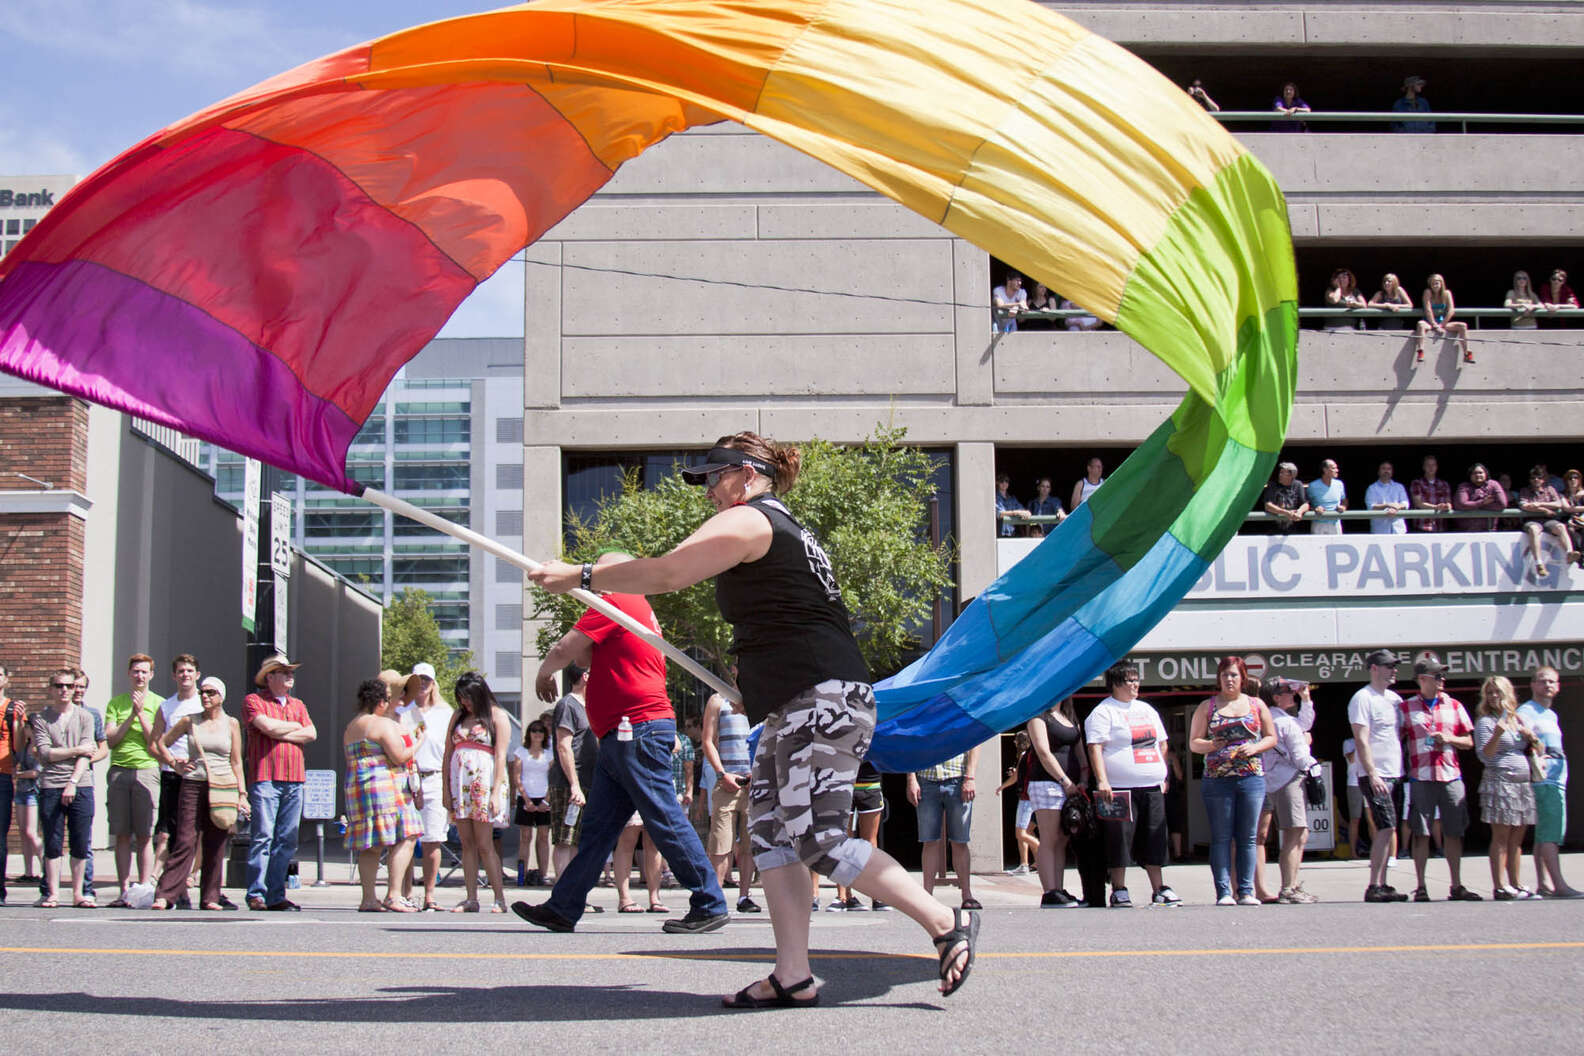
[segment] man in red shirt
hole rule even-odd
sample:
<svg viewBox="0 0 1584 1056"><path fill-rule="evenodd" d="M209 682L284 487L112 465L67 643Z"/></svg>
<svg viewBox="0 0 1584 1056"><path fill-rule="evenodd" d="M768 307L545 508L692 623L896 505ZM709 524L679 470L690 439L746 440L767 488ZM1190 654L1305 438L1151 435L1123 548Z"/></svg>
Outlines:
<svg viewBox="0 0 1584 1056"><path fill-rule="evenodd" d="M297 666L281 655L264 661L254 681L261 691L245 697L243 725L246 731L246 763L251 814L251 831L247 867L247 903L250 910L297 911L301 908L284 897L289 864L297 849L305 768L302 746L316 740L316 730L302 700L291 696Z"/></svg>
<svg viewBox="0 0 1584 1056"><path fill-rule="evenodd" d="M1461 883L1461 843L1468 824L1466 795L1456 751L1473 749L1473 726L1463 705L1444 691L1445 667L1434 659L1422 659L1414 667L1419 693L1401 703L1401 729L1405 744L1406 772L1411 779L1408 822L1412 825L1412 850L1418 881L1413 898L1415 902L1430 902L1425 876L1432 824L1439 811L1445 857L1451 882L1450 901L1480 901L1480 897Z"/></svg>
<svg viewBox="0 0 1584 1056"><path fill-rule="evenodd" d="M585 907L587 896L635 809L652 841L670 865L677 881L692 890L688 914L665 922L662 930L675 933L704 933L722 927L729 917L726 900L699 838L679 802L673 782L671 759L677 740L676 721L667 693L665 658L656 648L591 608L545 656L535 682L540 698L548 702L556 699L555 674L573 662L588 669L586 711L590 729L599 740L599 756L584 812L577 854L559 876L548 901L537 906L518 901L512 908L523 920L552 931L572 932ZM660 636L660 629L648 602L641 595L603 594L602 598ZM607 553L596 563L601 567L632 559L629 554ZM631 730L621 728L624 718Z"/></svg>

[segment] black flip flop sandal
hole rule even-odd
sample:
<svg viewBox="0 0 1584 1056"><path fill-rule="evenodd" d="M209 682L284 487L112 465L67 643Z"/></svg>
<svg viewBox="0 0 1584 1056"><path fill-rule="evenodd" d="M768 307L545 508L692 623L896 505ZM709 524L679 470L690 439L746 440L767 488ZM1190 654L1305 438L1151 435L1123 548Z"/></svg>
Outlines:
<svg viewBox="0 0 1584 1056"><path fill-rule="evenodd" d="M789 987L783 987L773 974L766 978L775 994L769 998L758 998L751 993L753 983L729 997L722 999L722 1007L735 1010L758 1010L770 1008L811 1007L819 1005L820 997L817 991L811 999L799 1000L791 996L815 986L815 978L811 976Z"/></svg>
<svg viewBox="0 0 1584 1056"><path fill-rule="evenodd" d="M966 944L966 955L956 982L941 992L943 997L949 997L958 990L968 978L975 959L975 947L980 921L978 914L959 909L954 911L954 929L933 940L939 958L938 973L941 980L945 980L948 972L962 952L956 949L961 942Z"/></svg>

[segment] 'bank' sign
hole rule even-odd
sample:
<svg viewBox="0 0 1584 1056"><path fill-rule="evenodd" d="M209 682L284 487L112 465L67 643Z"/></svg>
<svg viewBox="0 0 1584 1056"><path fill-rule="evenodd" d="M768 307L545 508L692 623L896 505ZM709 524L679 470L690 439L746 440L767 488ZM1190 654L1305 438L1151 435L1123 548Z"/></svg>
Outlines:
<svg viewBox="0 0 1584 1056"><path fill-rule="evenodd" d="M1517 532L1486 532L1395 535L1293 536L1240 536L1233 539L1186 596L1191 599L1346 597L1405 595L1480 594L1584 589L1584 575L1570 566L1552 538L1543 539L1548 575L1537 579L1525 536Z"/></svg>

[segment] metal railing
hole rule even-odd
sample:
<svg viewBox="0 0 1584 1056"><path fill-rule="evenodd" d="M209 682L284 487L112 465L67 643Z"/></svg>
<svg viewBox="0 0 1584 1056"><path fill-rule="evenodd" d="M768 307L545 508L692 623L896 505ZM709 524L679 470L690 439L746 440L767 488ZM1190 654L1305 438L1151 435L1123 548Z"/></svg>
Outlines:
<svg viewBox="0 0 1584 1056"><path fill-rule="evenodd" d="M1510 507L1499 510L1454 510L1445 512L1415 509L1399 511L1371 510L1352 510L1326 514L1304 513L1302 522L1347 520L1402 519L1440 519L1521 520L1539 516L1517 508ZM1035 525L1056 524L1066 518L1053 515L1036 515L1025 517L1008 516L1008 511L997 511L997 520L1011 520L1017 525ZM1246 523L1281 523L1289 519L1253 510L1243 518Z"/></svg>
<svg viewBox="0 0 1584 1056"><path fill-rule="evenodd" d="M1524 313L1504 307L1460 307L1456 309L1455 319L1473 320L1472 329L1479 329L1479 320L1494 319L1509 321L1524 316L1537 319L1564 319L1569 321L1569 329L1584 326L1584 308L1539 309L1531 313ZM1299 319L1343 318L1353 320L1388 319L1411 325L1424 317L1421 308L1394 310L1379 308L1351 308L1327 306L1299 308ZM1075 317L1094 317L1094 313L1080 308L1070 309L1030 309L1018 312L1015 317L1018 321L1029 320L1063 321ZM993 308L992 313L998 321L1005 318L1005 313Z"/></svg>
<svg viewBox="0 0 1584 1056"><path fill-rule="evenodd" d="M1439 133L1444 125L1456 125L1461 133L1467 134L1469 125L1584 126L1584 114L1566 114L1442 112L1411 113L1391 111L1312 111L1289 115L1272 110L1224 110L1209 113L1216 120L1230 124L1289 122L1328 124L1346 123L1379 124L1434 122ZM1427 132L1399 134L1433 134Z"/></svg>

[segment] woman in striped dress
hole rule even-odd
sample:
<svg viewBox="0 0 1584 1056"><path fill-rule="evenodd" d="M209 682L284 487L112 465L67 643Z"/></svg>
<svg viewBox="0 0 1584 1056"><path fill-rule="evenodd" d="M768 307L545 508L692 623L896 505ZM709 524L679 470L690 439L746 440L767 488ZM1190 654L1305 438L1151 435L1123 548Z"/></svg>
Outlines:
<svg viewBox="0 0 1584 1056"><path fill-rule="evenodd" d="M422 728L411 735L389 715L394 706L387 684L378 678L363 681L357 689L357 714L346 728L343 741L346 762L347 848L358 851L358 868L363 891L360 912L414 912L414 907L399 897L400 878L409 871L414 845L422 830L421 820L403 787L406 768L416 751L415 736L422 737ZM388 856L386 899L381 903L375 895L379 858L387 850Z"/></svg>

